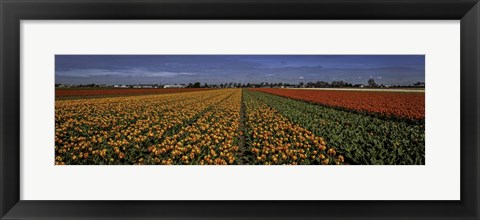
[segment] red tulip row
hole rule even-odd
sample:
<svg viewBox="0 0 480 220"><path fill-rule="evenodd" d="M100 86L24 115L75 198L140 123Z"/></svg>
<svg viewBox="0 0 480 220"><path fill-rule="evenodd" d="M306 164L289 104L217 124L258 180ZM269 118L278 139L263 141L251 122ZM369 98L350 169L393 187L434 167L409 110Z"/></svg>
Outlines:
<svg viewBox="0 0 480 220"><path fill-rule="evenodd" d="M259 89L252 89L254 90L290 98L316 103L327 106L341 108L361 112L379 114L383 116L402 118L412 120L421 120L425 118L425 93L390 92L368 91L349 91L327 90L313 90L291 89L283 89L261 88Z"/></svg>

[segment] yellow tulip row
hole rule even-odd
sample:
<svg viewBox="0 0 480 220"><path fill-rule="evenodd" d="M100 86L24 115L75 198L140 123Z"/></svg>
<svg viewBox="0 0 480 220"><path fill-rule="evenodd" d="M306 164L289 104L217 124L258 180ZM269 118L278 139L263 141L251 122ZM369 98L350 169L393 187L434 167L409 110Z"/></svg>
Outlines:
<svg viewBox="0 0 480 220"><path fill-rule="evenodd" d="M180 126L196 117L203 111L225 99L229 94L221 90L204 91L187 93L123 97L56 101L55 110L55 127L56 131L55 140L55 164L128 164L141 163L147 159L143 157L148 154L148 147L161 141L164 137L165 133Z"/></svg>
<svg viewBox="0 0 480 220"><path fill-rule="evenodd" d="M220 165L235 164L237 161L237 153L239 149L237 137L238 133L240 117L241 99L242 94L240 89L230 89L224 90L229 96L224 100L213 106L191 125L182 128L174 133L176 134L166 137L161 143L148 147L153 159L156 164L201 164L199 165L210 164Z"/></svg>
<svg viewBox="0 0 480 220"><path fill-rule="evenodd" d="M290 164L294 165L299 164L344 164L344 157L337 154L335 148L331 147L327 147L327 144L324 139L315 135L310 131L298 125L291 122L285 117L259 100L254 97L247 91L244 92L244 100L246 111L247 141L246 144L250 153L250 163L255 164Z"/></svg>

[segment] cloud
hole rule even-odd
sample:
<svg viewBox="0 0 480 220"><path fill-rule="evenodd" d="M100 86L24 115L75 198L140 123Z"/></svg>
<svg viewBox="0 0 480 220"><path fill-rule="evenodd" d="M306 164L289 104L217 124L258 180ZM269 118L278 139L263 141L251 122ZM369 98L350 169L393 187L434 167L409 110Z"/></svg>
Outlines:
<svg viewBox="0 0 480 220"><path fill-rule="evenodd" d="M160 71L152 71L139 69L119 70L97 69L69 69L71 70L59 71L56 72L56 76L69 77L78 77L83 78L96 77L94 78L103 77L111 77L113 76L121 78L124 77L172 77L187 76L193 76L198 75L197 73L185 72Z"/></svg>
<svg viewBox="0 0 480 220"><path fill-rule="evenodd" d="M266 74L265 76L271 77L276 76L276 74Z"/></svg>
<svg viewBox="0 0 480 220"><path fill-rule="evenodd" d="M96 69L69 69L71 70L57 71L56 71L55 75L57 76L70 77L78 77L82 78L95 77L106 77L115 76L117 77L122 76L126 76L126 74L122 72L114 71L116 70Z"/></svg>
<svg viewBox="0 0 480 220"><path fill-rule="evenodd" d="M381 79L383 78L380 76L376 78Z"/></svg>
<svg viewBox="0 0 480 220"><path fill-rule="evenodd" d="M305 78L303 76L299 76L299 79L303 80Z"/></svg>
<svg viewBox="0 0 480 220"><path fill-rule="evenodd" d="M196 73L182 72L150 72L143 75L146 77L170 77L187 76L192 76L197 75Z"/></svg>

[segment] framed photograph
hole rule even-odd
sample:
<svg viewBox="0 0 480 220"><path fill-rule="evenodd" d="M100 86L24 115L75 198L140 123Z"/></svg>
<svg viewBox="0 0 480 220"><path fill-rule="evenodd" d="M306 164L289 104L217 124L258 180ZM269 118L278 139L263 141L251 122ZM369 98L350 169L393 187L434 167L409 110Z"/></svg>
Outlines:
<svg viewBox="0 0 480 220"><path fill-rule="evenodd" d="M0 131L1 174L0 219L11 219L312 219L479 219L479 113L480 7L477 0L375 1L313 1L228 0L170 1L166 0L126 1L49 0L26 1L1 0Z"/></svg>

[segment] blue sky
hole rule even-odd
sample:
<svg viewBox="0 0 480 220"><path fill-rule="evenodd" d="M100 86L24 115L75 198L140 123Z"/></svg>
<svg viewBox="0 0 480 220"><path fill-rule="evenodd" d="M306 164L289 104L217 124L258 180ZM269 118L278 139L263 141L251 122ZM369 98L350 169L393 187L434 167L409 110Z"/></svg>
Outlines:
<svg viewBox="0 0 480 220"><path fill-rule="evenodd" d="M420 81L425 82L425 55L55 55L55 77L56 83L71 84L152 84L193 83L198 81L202 83L215 84L234 82L247 83L272 82L296 83L314 81L328 81L341 80L356 84L366 84L369 78L374 78L377 83L397 85L407 85Z"/></svg>

